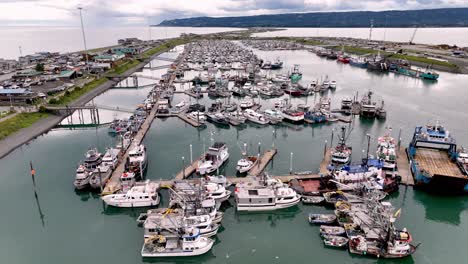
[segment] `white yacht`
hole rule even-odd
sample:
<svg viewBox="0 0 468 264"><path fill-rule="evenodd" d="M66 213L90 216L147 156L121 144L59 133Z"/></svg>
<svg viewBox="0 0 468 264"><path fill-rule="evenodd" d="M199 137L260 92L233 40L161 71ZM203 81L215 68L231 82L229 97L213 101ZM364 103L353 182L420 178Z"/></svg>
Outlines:
<svg viewBox="0 0 468 264"><path fill-rule="evenodd" d="M226 177L222 175L216 175L210 176L212 175L206 175L205 178L205 182L210 183L214 183L219 184L226 188L232 185L232 183L228 181Z"/></svg>
<svg viewBox="0 0 468 264"><path fill-rule="evenodd" d="M74 182L73 184L77 190L81 190L87 187L89 183L90 175L90 174L84 165L81 165L77 168Z"/></svg>
<svg viewBox="0 0 468 264"><path fill-rule="evenodd" d="M246 97L240 101L239 105L241 109L245 109L253 107L255 104L253 98L249 97Z"/></svg>
<svg viewBox="0 0 468 264"><path fill-rule="evenodd" d="M225 189L223 185L215 183L208 183L204 185L204 188L208 198L213 198L217 202L221 203L229 199L230 195L231 195L231 191Z"/></svg>
<svg viewBox="0 0 468 264"><path fill-rule="evenodd" d="M282 113L280 110L274 109L268 109L264 111L265 115L271 124L277 124L281 122L282 122L283 118Z"/></svg>
<svg viewBox="0 0 468 264"><path fill-rule="evenodd" d="M258 181L254 180L253 181L236 185L235 193L237 206L237 211L269 211L291 207L297 205L301 199L300 195L286 185L279 181L272 179L265 175L265 178Z"/></svg>
<svg viewBox="0 0 468 264"><path fill-rule="evenodd" d="M181 101L172 108L170 110L171 113L173 113L177 114L182 112L188 109L189 105L188 104L185 100L183 100Z"/></svg>
<svg viewBox="0 0 468 264"><path fill-rule="evenodd" d="M141 252L142 257L173 257L194 256L201 255L209 251L212 247L214 243L213 239L202 237L199 230L195 228L186 228L181 236L178 232L162 232L162 234L156 235L146 239L143 245Z"/></svg>
<svg viewBox="0 0 468 264"><path fill-rule="evenodd" d="M244 111L244 115L247 119L248 120L254 123L262 125L265 125L269 123L269 120L262 114L255 111L251 109L247 109Z"/></svg>
<svg viewBox="0 0 468 264"><path fill-rule="evenodd" d="M155 206L159 204L160 198L158 194L159 184L152 182L147 181L144 185L137 185L131 188L126 193L122 193L107 195L102 197L102 200L108 205L116 207L140 207Z"/></svg>
<svg viewBox="0 0 468 264"><path fill-rule="evenodd" d="M95 148L90 148L85 155L84 165L87 171L92 171L99 166L100 163L101 165L102 159L102 154L98 152L99 151Z"/></svg>
<svg viewBox="0 0 468 264"><path fill-rule="evenodd" d="M210 147L203 157L198 163L197 172L201 175L209 174L216 171L229 157L228 148L225 143L221 142L215 142L212 147Z"/></svg>
<svg viewBox="0 0 468 264"><path fill-rule="evenodd" d="M118 149L110 148L109 150L108 148L102 159L102 164L108 166L112 169L116 168L118 161L118 157L120 153L120 150Z"/></svg>
<svg viewBox="0 0 468 264"><path fill-rule="evenodd" d="M204 113L203 112L195 111L187 114L187 117L192 120L196 121L203 124L206 120L206 117Z"/></svg>
<svg viewBox="0 0 468 264"><path fill-rule="evenodd" d="M143 175L143 173L146 169L148 161L147 159L146 148L143 144L136 146L132 149L130 150L128 158L128 166L129 170L135 172L139 172L141 178Z"/></svg>
<svg viewBox="0 0 468 264"><path fill-rule="evenodd" d="M236 170L240 173L245 173L249 171L251 171L249 170L257 164L257 162L258 158L255 156L248 156L239 160L236 166Z"/></svg>

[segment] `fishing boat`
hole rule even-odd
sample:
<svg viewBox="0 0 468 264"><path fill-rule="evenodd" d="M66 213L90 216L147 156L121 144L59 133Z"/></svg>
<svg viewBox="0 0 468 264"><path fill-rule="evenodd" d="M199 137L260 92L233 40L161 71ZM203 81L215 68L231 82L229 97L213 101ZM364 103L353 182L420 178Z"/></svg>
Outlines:
<svg viewBox="0 0 468 264"><path fill-rule="evenodd" d="M221 185L226 188L232 185L232 184L225 176L221 175L206 175L205 177L205 181L208 183L215 183Z"/></svg>
<svg viewBox="0 0 468 264"><path fill-rule="evenodd" d="M108 180L111 176L113 171L111 167L102 163L99 167L92 172L89 181L90 187L93 189L97 189L104 188L105 185Z"/></svg>
<svg viewBox="0 0 468 264"><path fill-rule="evenodd" d="M85 159L83 164L86 170L90 172L91 172L95 169L101 164L102 160L102 154L98 152L97 148L91 148L86 152L85 157Z"/></svg>
<svg viewBox="0 0 468 264"><path fill-rule="evenodd" d="M348 97L346 97L341 100L341 109L344 110L351 110L353 102L352 98Z"/></svg>
<svg viewBox="0 0 468 264"><path fill-rule="evenodd" d="M352 148L346 144L346 127L342 126L344 127L341 127L342 132L341 135L339 139L339 143L331 150L331 162L337 164L347 164L351 161Z"/></svg>
<svg viewBox="0 0 468 264"><path fill-rule="evenodd" d="M129 152L129 153L126 166L129 171L135 172L138 176L138 177L143 178L143 175L146 170L148 163L148 159L146 151L146 147L142 144L135 146Z"/></svg>
<svg viewBox="0 0 468 264"><path fill-rule="evenodd" d="M269 120L262 114L255 111L251 109L247 109L244 111L244 115L247 119L248 120L254 123L262 125L265 125L269 123Z"/></svg>
<svg viewBox="0 0 468 264"><path fill-rule="evenodd" d="M198 161L197 172L201 175L209 174L214 172L220 167L228 160L229 156L228 148L224 142L215 142L208 150L204 155L202 159Z"/></svg>
<svg viewBox="0 0 468 264"><path fill-rule="evenodd" d="M302 79L302 74L299 69L299 65L297 64L295 64L292 72L289 77L290 78L292 83L296 83L300 80Z"/></svg>
<svg viewBox="0 0 468 264"><path fill-rule="evenodd" d="M276 109L268 109L264 111L264 113L266 117L272 125L273 124L277 124L281 122L284 118L281 111Z"/></svg>
<svg viewBox="0 0 468 264"><path fill-rule="evenodd" d="M329 236L325 236L323 240L325 245L325 246L341 248L347 246L349 239L345 237L339 236L327 235Z"/></svg>
<svg viewBox="0 0 468 264"><path fill-rule="evenodd" d="M323 236L340 236L345 234L345 228L339 226L335 226L321 225L320 228L320 234Z"/></svg>
<svg viewBox="0 0 468 264"><path fill-rule="evenodd" d="M349 61L349 63L350 65L362 68L367 68L367 63L366 59L359 57L351 57Z"/></svg>
<svg viewBox="0 0 468 264"><path fill-rule="evenodd" d="M435 81L439 78L439 74L433 71L427 70L428 71L421 72L419 75L420 78L427 80L431 80Z"/></svg>
<svg viewBox="0 0 468 264"><path fill-rule="evenodd" d="M283 63L278 57L274 62L270 64L271 69L273 70L277 69L281 69L283 67Z"/></svg>
<svg viewBox="0 0 468 264"><path fill-rule="evenodd" d="M75 189L80 190L85 189L89 184L90 174L84 165L79 165L76 171L75 178L73 184L75 188Z"/></svg>
<svg viewBox="0 0 468 264"><path fill-rule="evenodd" d="M206 114L207 120L216 124L220 125L229 126L229 122L225 116L220 112L209 112L207 113Z"/></svg>
<svg viewBox="0 0 468 264"><path fill-rule="evenodd" d="M411 244L412 239L410 234L404 229L400 231L398 230L390 231L387 239L368 239L361 235L355 236L350 238L349 243L349 253L355 254L378 257L379 258L401 258L406 257L412 255L416 251L417 247Z"/></svg>
<svg viewBox="0 0 468 264"><path fill-rule="evenodd" d="M302 202L305 204L318 204L322 203L325 199L324 197L320 196L302 196Z"/></svg>
<svg viewBox="0 0 468 264"><path fill-rule="evenodd" d="M269 211L287 208L297 205L300 201L300 196L295 191L276 179L271 178L267 175L262 175L259 180L253 180L246 182L238 183L235 189L235 193L237 208L238 211Z"/></svg>
<svg viewBox="0 0 468 264"><path fill-rule="evenodd" d="M102 159L102 165L104 165L108 166L112 169L116 168L116 167L118 163L118 158L120 153L120 149L114 148L108 148Z"/></svg>
<svg viewBox="0 0 468 264"><path fill-rule="evenodd" d="M170 232L166 234L161 234L145 239L141 252L142 257L177 257L196 256L204 254L210 250L214 243L215 240L201 236L199 230L195 228L184 228L182 232Z"/></svg>
<svg viewBox="0 0 468 264"><path fill-rule="evenodd" d="M331 224L335 222L336 220L336 215L332 214L316 214L310 213L308 216L309 223L314 224Z"/></svg>
<svg viewBox="0 0 468 264"><path fill-rule="evenodd" d="M174 106L174 108L172 108L171 107L170 112L173 113L177 114L182 112L188 109L189 105L188 104L185 100L183 100L181 101Z"/></svg>
<svg viewBox="0 0 468 264"><path fill-rule="evenodd" d="M305 112L304 117L304 121L306 121L308 123L313 123L311 124L318 123L322 123L327 121L328 120L328 116L326 114L319 110L313 109L315 110Z"/></svg>
<svg viewBox="0 0 468 264"><path fill-rule="evenodd" d="M236 170L240 173L245 173L247 172L256 165L258 160L256 156L248 156L239 160L236 166Z"/></svg>
<svg viewBox="0 0 468 264"><path fill-rule="evenodd" d="M122 152L126 150L127 150L131 143L133 139L132 134L131 132L126 132L122 135L120 135L120 137L116 144L116 149L117 149Z"/></svg>
<svg viewBox="0 0 468 264"><path fill-rule="evenodd" d="M239 86L234 86L232 90L232 95L240 97L243 97L247 95L247 91L243 88Z"/></svg>
<svg viewBox="0 0 468 264"><path fill-rule="evenodd" d="M387 169L392 170L396 168L396 162L397 158L396 145L395 139L390 135L391 131L391 128L388 128L386 134L383 136L378 138L378 141L376 154L377 158L383 161L384 163L383 168Z"/></svg>
<svg viewBox="0 0 468 264"><path fill-rule="evenodd" d="M242 113L238 111L235 111L227 114L227 118L230 124L235 126L237 125L244 124L247 119Z"/></svg>
<svg viewBox="0 0 468 264"><path fill-rule="evenodd" d="M241 109L245 109L253 107L255 104L253 98L249 97L245 97L245 98L241 100L239 105Z"/></svg>
<svg viewBox="0 0 468 264"><path fill-rule="evenodd" d="M336 89L337 85L337 82L335 80L332 80L331 82L330 80L329 89Z"/></svg>
<svg viewBox="0 0 468 264"><path fill-rule="evenodd" d="M296 123L302 122L304 119L304 112L293 108L289 108L282 111L282 115L285 121Z"/></svg>
<svg viewBox="0 0 468 264"><path fill-rule="evenodd" d="M215 183L209 182L211 183L205 183L203 187L206 194L208 198L213 198L216 202L221 203L229 199L230 195L231 195L231 191L227 190L226 189L223 185Z"/></svg>
<svg viewBox="0 0 468 264"><path fill-rule="evenodd" d="M155 182L146 181L144 185L136 185L132 187L126 192L119 193L115 194L106 195L101 198L107 205L117 207L142 207L155 206L159 204L160 198L158 192L159 188L159 184Z"/></svg>
<svg viewBox="0 0 468 264"><path fill-rule="evenodd" d="M350 63L350 61L349 57L348 57L344 55L340 55L339 57L338 55L337 61L341 62L342 63L346 64Z"/></svg>
<svg viewBox="0 0 468 264"><path fill-rule="evenodd" d="M206 116L204 112L195 111L187 114L187 118L188 118L201 124L204 124L206 120Z"/></svg>

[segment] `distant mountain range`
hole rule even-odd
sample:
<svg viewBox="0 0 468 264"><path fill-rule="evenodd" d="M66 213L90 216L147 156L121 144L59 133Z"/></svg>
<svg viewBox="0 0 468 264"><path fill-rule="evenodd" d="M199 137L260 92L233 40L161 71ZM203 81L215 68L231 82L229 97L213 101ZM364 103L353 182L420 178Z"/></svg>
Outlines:
<svg viewBox="0 0 468 264"><path fill-rule="evenodd" d="M325 12L303 13L278 14L274 15L243 16L239 17L198 17L168 20L162 21L158 26L204 27L369 27L372 19L374 27L468 27L468 8L446 8L444 9L408 10L400 11L382 11L378 12L364 11L340 12Z"/></svg>

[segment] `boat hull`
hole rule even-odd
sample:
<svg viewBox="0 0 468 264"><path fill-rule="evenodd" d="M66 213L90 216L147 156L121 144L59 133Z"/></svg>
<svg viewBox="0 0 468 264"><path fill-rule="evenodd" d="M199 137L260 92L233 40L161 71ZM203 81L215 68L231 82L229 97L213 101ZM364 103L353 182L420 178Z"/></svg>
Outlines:
<svg viewBox="0 0 468 264"><path fill-rule="evenodd" d="M144 249L144 245L141 252L141 256L146 258L153 257L181 257L196 256L204 254L208 252L212 247L214 243L214 240L210 240L210 241L205 247L193 250L180 250L169 252L146 252Z"/></svg>
<svg viewBox="0 0 468 264"><path fill-rule="evenodd" d="M263 205L254 205L248 204L250 205L244 204L237 204L237 211L254 212L271 211L288 208L294 206L296 206L301 200L299 196L296 197L296 198L292 200L288 203L277 204Z"/></svg>

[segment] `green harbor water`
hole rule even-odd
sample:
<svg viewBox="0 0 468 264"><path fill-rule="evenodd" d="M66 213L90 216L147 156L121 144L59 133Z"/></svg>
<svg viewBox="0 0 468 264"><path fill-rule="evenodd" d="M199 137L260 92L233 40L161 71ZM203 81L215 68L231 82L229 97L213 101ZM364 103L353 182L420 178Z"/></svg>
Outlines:
<svg viewBox="0 0 468 264"><path fill-rule="evenodd" d="M325 248L319 236L318 227L309 225L306 218L309 212L331 212L332 208L301 205L281 211L265 213L236 213L233 198L223 208L225 215L222 223L223 227L216 237L216 242L211 251L202 256L186 258L142 259L140 252L143 240L143 230L137 226L135 220L144 210L105 208L98 195L85 192L75 192L73 186L74 170L89 146L96 145L102 150L115 144L115 138L108 135L106 126L95 129L55 129L16 150L0 161L0 263L16 264L37 263L66 264L102 263L268 263L465 263L468 255L465 250L468 233L468 199L463 196L452 197L438 196L403 186L388 199L397 208L402 208L402 213L397 223L397 227L407 227L413 236L414 242L421 244L414 256L398 260L381 260L350 255L347 251ZM278 57L285 62L285 72L299 63L303 74L303 85L327 75L339 85L336 91L328 93L332 100L332 108L339 108L341 99L359 92L359 97L370 88L378 99L384 99L388 114L385 121L362 120L357 117L347 126L351 132L348 140L354 149L353 160L359 160L365 147L365 134L371 134L373 141L385 132L385 126L392 126L395 138L401 127L403 144L408 145L414 127L438 119L449 129L461 145L468 145L466 84L468 76L441 73L439 81L435 83L391 74L379 74L320 58L306 51L256 51L261 58L273 60ZM249 125L241 128L221 128L208 123L206 129L197 129L176 118L155 119L144 141L149 155L148 179L170 179L183 167L182 155L187 163L190 158L189 145L193 145L193 158L198 157L210 143L210 137L227 143L230 149L230 159L220 172L226 175L235 175L235 165L240 156L240 146L247 141L253 153L257 152L259 141L263 151L274 144L278 149L278 154L267 168L269 173L276 175L289 173L291 151L294 157L292 166L294 171L317 171L322 158L325 141L330 143L332 130L344 124L260 126ZM112 89L94 99L95 104L133 108L144 98L151 88L138 89ZM101 110L101 120L109 122L116 116L121 117L129 114ZM293 103L306 102L312 106L321 96L313 95L307 98L293 99ZM36 170L36 197L29 169L30 160ZM164 71L143 70L145 75L160 76ZM190 99L186 95L176 94L173 102ZM264 108L270 106L276 99L263 101ZM167 193L162 191L163 205L167 203ZM200 101L208 105L211 101L205 98ZM141 79L140 84L153 82ZM175 52L163 56L178 56ZM195 75L189 72L186 77Z"/></svg>

